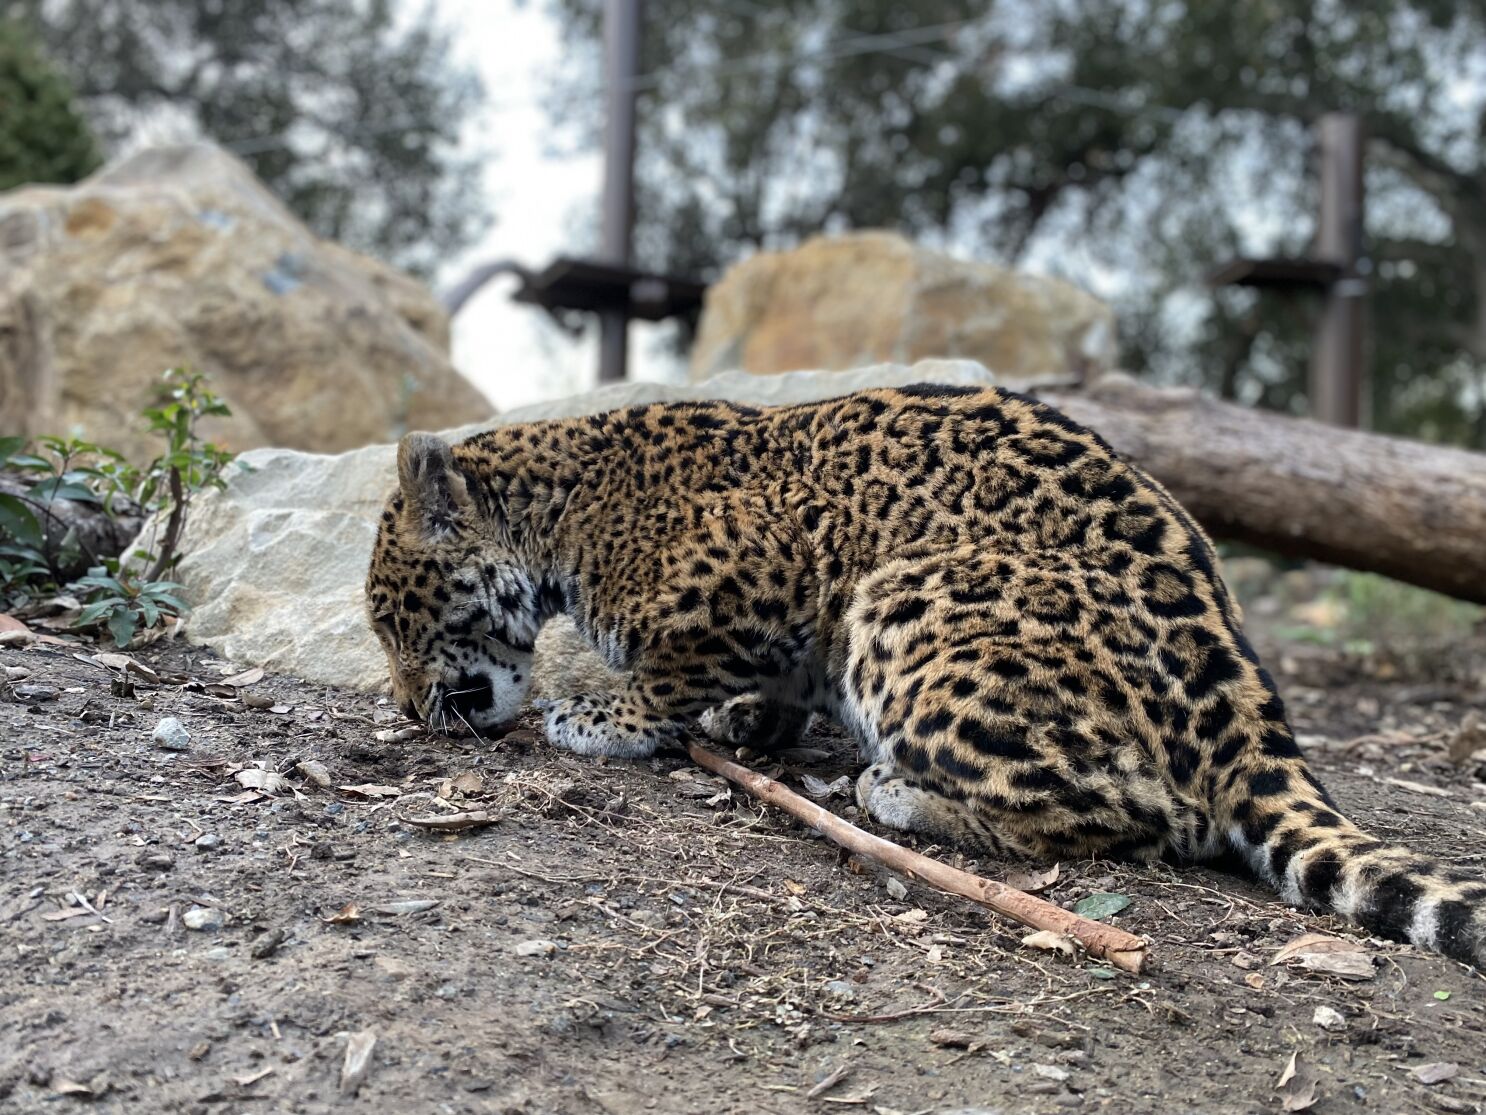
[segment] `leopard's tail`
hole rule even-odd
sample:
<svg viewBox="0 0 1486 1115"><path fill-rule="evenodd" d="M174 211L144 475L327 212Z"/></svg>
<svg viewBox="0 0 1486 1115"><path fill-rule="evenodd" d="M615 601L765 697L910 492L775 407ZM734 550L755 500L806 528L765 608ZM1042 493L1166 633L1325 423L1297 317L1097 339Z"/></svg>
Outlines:
<svg viewBox="0 0 1486 1115"><path fill-rule="evenodd" d="M1486 882L1446 868L1424 855L1374 839L1343 817L1290 740L1271 737L1255 748L1230 770L1218 805L1228 841L1288 903L1333 912L1378 936L1414 944L1486 971Z"/></svg>

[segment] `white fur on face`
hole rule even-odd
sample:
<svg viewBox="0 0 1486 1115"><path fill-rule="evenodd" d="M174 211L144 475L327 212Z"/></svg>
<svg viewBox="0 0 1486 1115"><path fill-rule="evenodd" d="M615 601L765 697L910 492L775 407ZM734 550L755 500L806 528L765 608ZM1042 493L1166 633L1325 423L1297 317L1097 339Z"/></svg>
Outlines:
<svg viewBox="0 0 1486 1115"><path fill-rule="evenodd" d="M471 674L487 683L489 688L489 704L485 706L483 699L470 703L481 707L468 707L460 714L470 720L469 726L478 731L493 729L509 723L515 719L523 704L531 682L532 655L518 653L504 646L500 661L475 661L465 667L466 683Z"/></svg>

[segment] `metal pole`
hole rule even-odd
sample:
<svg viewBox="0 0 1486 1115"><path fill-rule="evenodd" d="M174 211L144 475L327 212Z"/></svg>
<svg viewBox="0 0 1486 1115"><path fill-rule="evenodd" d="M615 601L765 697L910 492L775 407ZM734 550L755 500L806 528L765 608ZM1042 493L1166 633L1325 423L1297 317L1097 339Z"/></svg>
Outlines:
<svg viewBox="0 0 1486 1115"><path fill-rule="evenodd" d="M633 169L635 146L635 97L634 80L638 70L640 34L640 0L604 0L603 17L607 95L601 253L604 261L627 266L631 261L633 212ZM599 382L619 381L626 377L628 316L621 309L601 313Z"/></svg>
<svg viewBox="0 0 1486 1115"><path fill-rule="evenodd" d="M1362 425L1365 389L1365 313L1368 282L1359 264L1364 258L1363 127L1359 116L1341 113L1324 115L1316 124L1321 163L1321 196L1316 255L1341 267L1339 278L1329 286L1317 332L1310 378L1311 417L1331 424L1354 428Z"/></svg>

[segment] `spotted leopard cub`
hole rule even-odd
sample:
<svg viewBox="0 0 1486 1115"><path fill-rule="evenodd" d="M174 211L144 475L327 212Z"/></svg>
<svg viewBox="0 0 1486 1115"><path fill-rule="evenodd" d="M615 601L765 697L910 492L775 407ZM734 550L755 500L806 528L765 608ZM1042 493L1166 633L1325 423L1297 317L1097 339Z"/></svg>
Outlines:
<svg viewBox="0 0 1486 1115"><path fill-rule="evenodd" d="M762 749L792 742L813 712L836 717L855 734L864 762L858 801L881 824L1001 855L1205 858L1235 848L1289 901L1334 910L1374 931L1486 967L1486 886L1363 833L1343 816L1301 758L1273 683L1248 645L1205 536L1159 485L1065 416L1024 396L991 389L920 386L869 391L813 405L759 409L716 403L649 405L586 418L507 426L454 445L412 434L399 446L399 489L384 511L366 585L371 618L390 660L394 693L407 714L486 731L514 718L530 680L533 641L545 619L564 613L626 682L620 689L544 701L545 728L554 745L583 754L643 757L705 716L716 736Z"/></svg>

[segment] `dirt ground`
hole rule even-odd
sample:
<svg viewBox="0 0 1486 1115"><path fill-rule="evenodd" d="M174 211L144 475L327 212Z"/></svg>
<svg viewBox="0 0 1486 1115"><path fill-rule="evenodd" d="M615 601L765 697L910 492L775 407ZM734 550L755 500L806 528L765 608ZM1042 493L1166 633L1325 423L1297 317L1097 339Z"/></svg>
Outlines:
<svg viewBox="0 0 1486 1115"><path fill-rule="evenodd" d="M581 761L553 751L529 729L494 743L434 736L379 743L399 722L377 699L274 677L223 687L231 666L177 644L157 644L133 655L159 676L110 691L120 672L88 660L96 646L0 647L9 678L0 691L0 1111L200 1112L787 1113L1111 1112L1468 1111L1486 1110L1486 979L1468 969L1393 943L1366 942L1371 974L1356 980L1271 962L1280 946L1308 932L1351 934L1328 919L1296 914L1251 881L1210 869L1065 862L1046 896L1065 906L1102 891L1130 897L1115 923L1151 938L1152 969L1139 977L1021 945L1022 928L857 861L694 768L679 751L642 763ZM1486 645L1478 638L1438 659L1391 663L1300 642L1262 641L1316 767L1347 811L1370 829L1486 874L1486 767L1450 764L1445 752L1463 722L1486 707ZM849 745L823 729L779 773L797 787L808 773L827 783L852 770ZM402 818L483 808L496 823L457 834L420 831ZM376 1037L358 1094L341 1094L350 1034ZM168 751L151 739L158 721L173 715L190 731L189 751ZM332 784L321 788L295 764L318 759ZM994 878L1029 866L968 861ZM276 794L251 789L282 774ZM828 804L854 818L847 795ZM1294 1056L1296 1079L1275 1087Z"/></svg>

